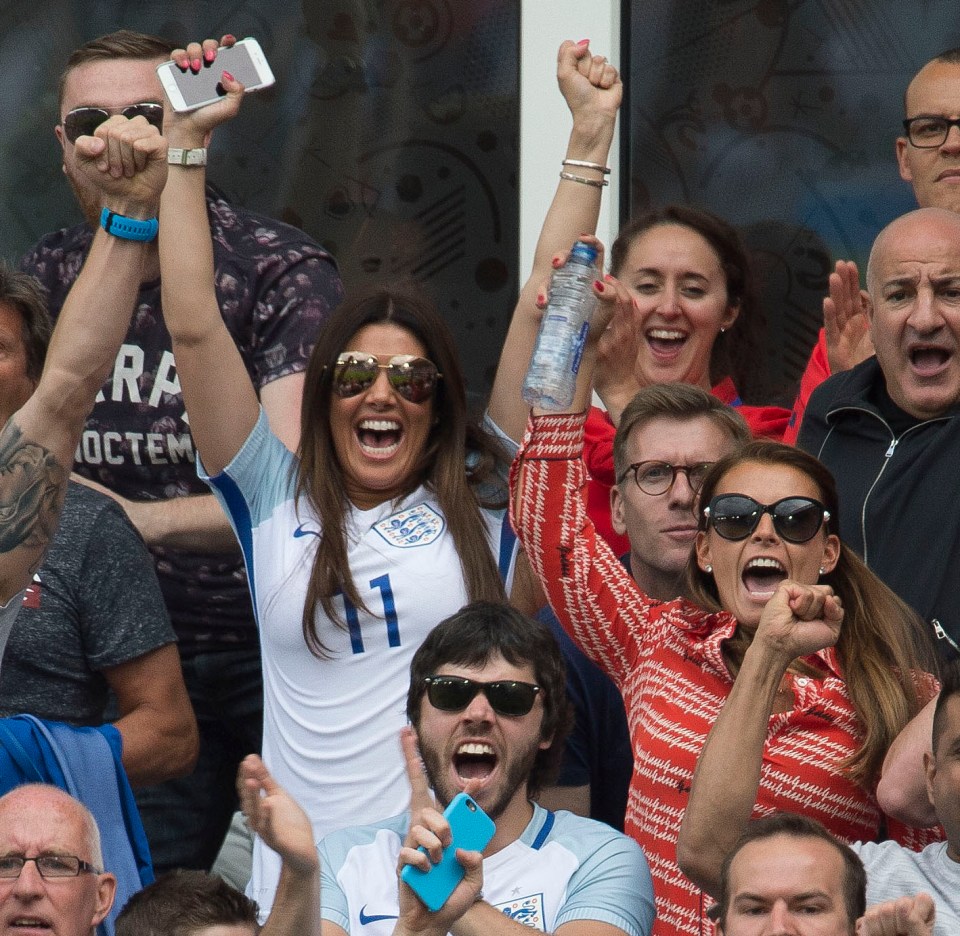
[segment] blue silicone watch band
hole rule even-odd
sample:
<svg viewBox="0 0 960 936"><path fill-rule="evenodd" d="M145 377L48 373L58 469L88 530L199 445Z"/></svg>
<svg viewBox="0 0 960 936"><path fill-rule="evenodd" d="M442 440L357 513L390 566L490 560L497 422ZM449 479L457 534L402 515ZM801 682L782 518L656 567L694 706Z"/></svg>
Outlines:
<svg viewBox="0 0 960 936"><path fill-rule="evenodd" d="M142 220L130 218L118 214L103 206L100 217L100 225L108 234L123 239L147 242L155 239L158 231L158 222L156 218Z"/></svg>

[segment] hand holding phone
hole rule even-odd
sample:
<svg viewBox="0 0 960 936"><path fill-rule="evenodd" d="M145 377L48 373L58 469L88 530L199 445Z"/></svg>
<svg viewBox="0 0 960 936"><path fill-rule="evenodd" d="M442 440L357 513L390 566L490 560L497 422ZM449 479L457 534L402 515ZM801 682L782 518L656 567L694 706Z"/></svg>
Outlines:
<svg viewBox="0 0 960 936"><path fill-rule="evenodd" d="M193 110L218 101L226 94L219 80L225 70L245 87L246 92L259 90L274 84L275 79L261 47L255 38L245 38L230 46L222 46L218 49L216 58L210 63L204 61L198 72L184 71L172 60L160 64L157 68L157 73L165 94L174 110L180 112Z"/></svg>
<svg viewBox="0 0 960 936"><path fill-rule="evenodd" d="M411 888L430 911L435 912L441 909L465 875L465 870L456 857L456 850L483 851L495 833L495 824L472 798L465 793L460 793L450 803L443 813L450 827L453 841L443 849L441 860L426 871L412 865L404 865L400 874L402 880ZM426 852L422 846L419 851Z"/></svg>

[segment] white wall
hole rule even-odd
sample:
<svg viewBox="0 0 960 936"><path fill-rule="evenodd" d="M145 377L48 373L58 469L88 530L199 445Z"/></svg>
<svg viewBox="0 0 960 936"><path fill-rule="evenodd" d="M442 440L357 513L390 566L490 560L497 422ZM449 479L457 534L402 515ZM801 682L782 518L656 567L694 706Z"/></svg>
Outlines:
<svg viewBox="0 0 960 936"><path fill-rule="evenodd" d="M589 37L593 53L605 55L619 68L620 5L617 0L527 0L521 4L520 103L520 265L518 281L521 286L531 271L537 236L556 187L571 124L569 113L556 85L556 53L563 39L581 40ZM615 139L611 154L610 186L605 189L597 236L609 247L618 228L616 208L619 199L618 144Z"/></svg>

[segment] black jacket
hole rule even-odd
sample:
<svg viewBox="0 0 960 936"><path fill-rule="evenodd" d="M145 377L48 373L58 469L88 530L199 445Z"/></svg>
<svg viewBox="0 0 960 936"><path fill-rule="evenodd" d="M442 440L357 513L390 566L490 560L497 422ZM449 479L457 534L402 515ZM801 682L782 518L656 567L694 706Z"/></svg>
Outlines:
<svg viewBox="0 0 960 936"><path fill-rule="evenodd" d="M836 477L840 500L839 527L842 539L862 556L869 567L936 630L932 622L936 618L950 637L960 645L960 408L953 408L942 417L921 421L900 412L897 435L873 401L884 377L874 357L855 368L827 379L811 396L798 437L798 446L819 458ZM945 656L952 656L943 639L935 641Z"/></svg>

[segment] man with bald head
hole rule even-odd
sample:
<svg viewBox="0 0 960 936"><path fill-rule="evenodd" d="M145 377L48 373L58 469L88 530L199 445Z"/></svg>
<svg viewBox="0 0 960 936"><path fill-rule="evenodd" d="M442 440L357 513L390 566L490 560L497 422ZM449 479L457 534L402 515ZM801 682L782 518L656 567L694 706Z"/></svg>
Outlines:
<svg viewBox="0 0 960 936"><path fill-rule="evenodd" d="M36 784L19 787L0 798L0 934L46 931L61 936L91 936L111 910L116 890L116 877L104 871L99 834L94 818L83 805L56 787Z"/></svg>
<svg viewBox="0 0 960 936"><path fill-rule="evenodd" d="M860 553L869 566L927 621L938 639L937 646L947 658L960 650L960 606L956 599L956 584L960 577L960 500L955 495L960 442L960 214L941 208L924 208L895 219L876 238L868 264L868 318L876 356L826 381L811 396L797 444L823 461L835 475L840 496L840 530L843 540ZM960 130L950 127L950 135L960 137Z"/></svg>

